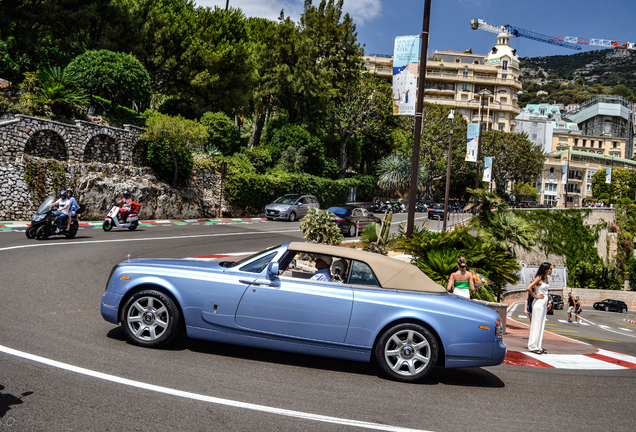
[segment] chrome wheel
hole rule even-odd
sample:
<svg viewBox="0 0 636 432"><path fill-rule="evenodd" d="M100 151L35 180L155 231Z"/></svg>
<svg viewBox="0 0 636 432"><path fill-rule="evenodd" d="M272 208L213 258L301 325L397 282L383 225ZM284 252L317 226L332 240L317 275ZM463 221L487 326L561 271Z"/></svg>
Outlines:
<svg viewBox="0 0 636 432"><path fill-rule="evenodd" d="M289 221L292 222L294 222L296 220L296 216L295 212L292 212L289 217Z"/></svg>
<svg viewBox="0 0 636 432"><path fill-rule="evenodd" d="M124 332L130 341L138 345L149 347L167 344L176 336L180 328L180 311L169 297L158 291L151 290L140 292L132 296L126 303L123 309L123 326Z"/></svg>
<svg viewBox="0 0 636 432"><path fill-rule="evenodd" d="M350 225L348 232L349 237L354 237L356 234L356 226L354 225Z"/></svg>
<svg viewBox="0 0 636 432"><path fill-rule="evenodd" d="M386 374L399 381L412 382L420 380L429 374L436 365L438 356L438 346L435 337L424 327L414 324L400 324L385 332L380 339L376 347L376 358L380 366Z"/></svg>
<svg viewBox="0 0 636 432"><path fill-rule="evenodd" d="M127 324L131 332L136 338L146 341L155 341L161 337L167 329L170 319L166 306L159 300L151 296L147 296L139 299L132 304L127 313Z"/></svg>

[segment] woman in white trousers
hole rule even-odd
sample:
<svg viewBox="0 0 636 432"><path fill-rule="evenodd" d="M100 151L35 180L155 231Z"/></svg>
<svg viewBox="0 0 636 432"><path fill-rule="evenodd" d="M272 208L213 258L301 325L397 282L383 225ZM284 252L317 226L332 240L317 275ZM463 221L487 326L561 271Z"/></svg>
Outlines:
<svg viewBox="0 0 636 432"><path fill-rule="evenodd" d="M542 348L542 343L548 304L548 277L552 272L552 265L546 262L540 265L534 280L527 286L527 290L533 298L531 322L528 344L528 350L536 354L544 354L548 352Z"/></svg>

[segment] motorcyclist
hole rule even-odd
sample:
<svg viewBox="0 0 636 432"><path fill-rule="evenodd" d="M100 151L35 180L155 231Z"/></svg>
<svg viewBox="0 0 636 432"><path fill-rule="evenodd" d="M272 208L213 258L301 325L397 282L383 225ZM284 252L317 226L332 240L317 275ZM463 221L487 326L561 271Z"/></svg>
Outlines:
<svg viewBox="0 0 636 432"><path fill-rule="evenodd" d="M130 197L130 193L128 191L124 191L123 196L125 197L117 203L119 205L120 209L120 216L122 220L122 221L126 221L127 218L130 212L131 206L133 201Z"/></svg>
<svg viewBox="0 0 636 432"><path fill-rule="evenodd" d="M57 230L62 232L62 224L67 221L69 210L70 202L67 198L67 193L64 189L60 193L60 198L56 201L51 204L51 206L58 205L58 210L53 213L57 218Z"/></svg>
<svg viewBox="0 0 636 432"><path fill-rule="evenodd" d="M71 222L72 218L76 215L76 211L75 209L79 208L79 206L73 196L73 192L70 188L69 190L68 188L67 193L69 204L69 211L67 219L67 230L70 230Z"/></svg>

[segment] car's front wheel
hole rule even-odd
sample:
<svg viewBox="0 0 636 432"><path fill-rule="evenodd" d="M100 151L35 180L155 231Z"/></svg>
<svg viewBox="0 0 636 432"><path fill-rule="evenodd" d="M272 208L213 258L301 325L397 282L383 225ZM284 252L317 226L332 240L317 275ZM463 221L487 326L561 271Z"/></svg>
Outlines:
<svg viewBox="0 0 636 432"><path fill-rule="evenodd" d="M382 371L393 379L404 382L416 382L421 380L431 373L437 363L439 350L437 341L430 331L420 325L404 323L394 326L383 333L377 343L374 354L377 362Z"/></svg>
<svg viewBox="0 0 636 432"><path fill-rule="evenodd" d="M606 305L604 309L607 313L609 311L609 307L607 306Z"/></svg>
<svg viewBox="0 0 636 432"><path fill-rule="evenodd" d="M622 313L625 314L627 313L627 308L622 308Z"/></svg>
<svg viewBox="0 0 636 432"><path fill-rule="evenodd" d="M296 219L296 214L295 212L291 212L289 216L289 220L290 222L294 222Z"/></svg>
<svg viewBox="0 0 636 432"><path fill-rule="evenodd" d="M349 228L348 231L348 236L351 237L355 237L356 233L356 226L352 224Z"/></svg>
<svg viewBox="0 0 636 432"><path fill-rule="evenodd" d="M122 322L125 335L134 344L146 347L153 347L168 344L178 335L181 325L181 316L179 310L171 298L158 291L152 290L146 290L135 294L127 300L122 310Z"/></svg>

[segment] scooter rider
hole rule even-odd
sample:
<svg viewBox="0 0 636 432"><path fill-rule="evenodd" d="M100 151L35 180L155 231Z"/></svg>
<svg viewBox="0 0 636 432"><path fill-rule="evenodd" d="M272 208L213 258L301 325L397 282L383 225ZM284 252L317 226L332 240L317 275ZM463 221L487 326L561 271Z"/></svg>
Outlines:
<svg viewBox="0 0 636 432"><path fill-rule="evenodd" d="M123 221L127 221L126 220L130 212L131 207L132 203L132 199L130 198L130 194L128 191L124 191L123 196L124 194L124 198L117 203L120 207L120 216Z"/></svg>
<svg viewBox="0 0 636 432"><path fill-rule="evenodd" d="M60 193L60 198L51 205L58 205L58 210L53 213L57 218L57 230L62 232L62 226L67 220L69 212L70 201L67 198L67 193L64 189Z"/></svg>

